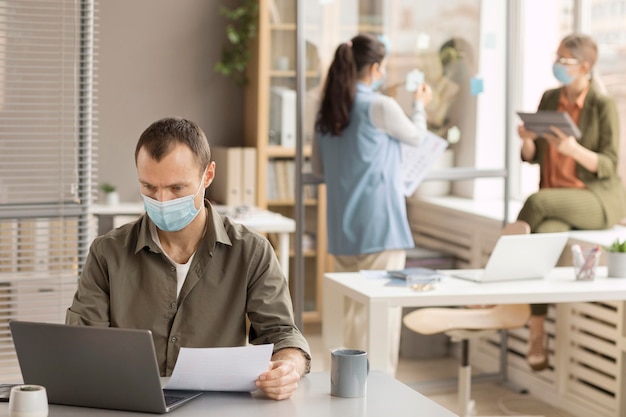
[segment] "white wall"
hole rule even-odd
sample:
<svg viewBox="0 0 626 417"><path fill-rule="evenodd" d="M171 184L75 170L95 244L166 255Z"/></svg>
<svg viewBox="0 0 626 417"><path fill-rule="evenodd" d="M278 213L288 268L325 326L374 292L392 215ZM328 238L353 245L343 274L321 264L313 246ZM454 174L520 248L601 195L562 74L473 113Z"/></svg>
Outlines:
<svg viewBox="0 0 626 417"><path fill-rule="evenodd" d="M99 66L96 74L98 83L99 141L98 177L100 182L109 182L117 185L122 201L140 201L134 162L134 148L139 135L150 123L164 116L179 115L196 121L206 133L210 143L240 145L243 141L243 91L230 80L214 72L213 67L220 56L224 36L225 20L221 15L216 1L196 0L100 0L99 5ZM236 4L234 0L218 2L229 5Z"/></svg>

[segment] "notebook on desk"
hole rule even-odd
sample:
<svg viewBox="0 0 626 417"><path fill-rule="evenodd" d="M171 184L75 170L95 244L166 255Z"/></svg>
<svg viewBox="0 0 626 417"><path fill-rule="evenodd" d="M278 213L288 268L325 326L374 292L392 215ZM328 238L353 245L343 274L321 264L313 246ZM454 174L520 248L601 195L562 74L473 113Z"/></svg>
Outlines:
<svg viewBox="0 0 626 417"><path fill-rule="evenodd" d="M203 393L196 391L179 391L163 390L151 333L147 330L93 327L19 321L10 321L10 327L24 383L46 386L49 403L56 404L156 413L166 413Z"/></svg>
<svg viewBox="0 0 626 417"><path fill-rule="evenodd" d="M539 233L537 234L503 235L498 240L492 252L484 269L480 270L462 270L454 271L451 275L456 278L460 278L480 282L490 282L545 278L556 265L569 237L568 233Z"/></svg>

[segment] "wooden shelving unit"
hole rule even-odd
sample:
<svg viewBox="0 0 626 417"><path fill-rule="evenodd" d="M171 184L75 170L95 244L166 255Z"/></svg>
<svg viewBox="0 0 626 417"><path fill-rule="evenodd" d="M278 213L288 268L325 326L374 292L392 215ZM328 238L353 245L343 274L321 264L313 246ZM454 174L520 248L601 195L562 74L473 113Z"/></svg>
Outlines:
<svg viewBox="0 0 626 417"><path fill-rule="evenodd" d="M246 107L245 146L254 146L257 150L257 205L295 219L295 186L293 182L296 153L295 146L283 146L276 138L276 129L271 123L272 111L279 111L271 106L271 92L273 87L282 87L295 91L296 87L296 22L295 5L294 1L276 0L259 0L259 32L252 49L253 57L248 69L248 84L246 88ZM326 205L324 185L307 185L304 199L305 213L305 241L313 242L312 246L303 246L303 256L305 269L304 286L305 297L303 320L308 323L321 321L321 286L323 275L327 270L328 258L326 244ZM319 83L321 71L311 69L306 72L307 79L313 89L315 83ZM272 181L278 175L284 175L286 170L291 179L282 181L281 190L276 191L278 180ZM310 140L303 148L303 156L307 161L311 155ZM287 168L281 166L281 173L274 172L270 175L268 171L273 170L278 171L277 164L286 163ZM286 198L284 187L285 182L288 186ZM314 26L306 25L309 29L314 30ZM292 248L290 255L295 256Z"/></svg>

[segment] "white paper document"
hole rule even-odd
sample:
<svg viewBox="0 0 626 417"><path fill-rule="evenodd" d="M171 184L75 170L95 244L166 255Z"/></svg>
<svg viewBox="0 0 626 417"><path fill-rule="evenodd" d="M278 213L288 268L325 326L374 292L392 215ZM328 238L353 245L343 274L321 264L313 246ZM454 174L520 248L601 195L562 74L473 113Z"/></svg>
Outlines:
<svg viewBox="0 0 626 417"><path fill-rule="evenodd" d="M212 391L254 391L256 387L255 382L259 375L268 370L269 363L273 349L273 344L221 348L181 348L175 367L165 389Z"/></svg>
<svg viewBox="0 0 626 417"><path fill-rule="evenodd" d="M407 197L413 194L426 175L428 171L434 163L448 146L448 142L444 139L436 135L428 131L420 145L416 146L401 143L402 155L402 165L404 185L404 193Z"/></svg>

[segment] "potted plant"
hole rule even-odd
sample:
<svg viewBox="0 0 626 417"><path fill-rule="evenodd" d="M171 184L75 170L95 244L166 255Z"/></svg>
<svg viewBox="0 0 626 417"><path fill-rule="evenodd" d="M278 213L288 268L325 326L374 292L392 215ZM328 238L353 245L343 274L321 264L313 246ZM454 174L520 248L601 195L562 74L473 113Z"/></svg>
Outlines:
<svg viewBox="0 0 626 417"><path fill-rule="evenodd" d="M608 277L626 277L626 239L621 239L617 238L611 245L604 248L606 252L606 260L608 273Z"/></svg>
<svg viewBox="0 0 626 417"><path fill-rule="evenodd" d="M115 186L109 183L105 182L100 185L100 189L105 195L107 205L119 205L119 195L117 191Z"/></svg>
<svg viewBox="0 0 626 417"><path fill-rule="evenodd" d="M250 42L257 34L257 30L259 6L258 0L241 0L238 6L231 9L222 5L219 12L230 21L226 28L227 41L222 48L221 60L216 63L214 70L226 76L231 76L239 86L243 86L247 83L246 68L251 55Z"/></svg>

